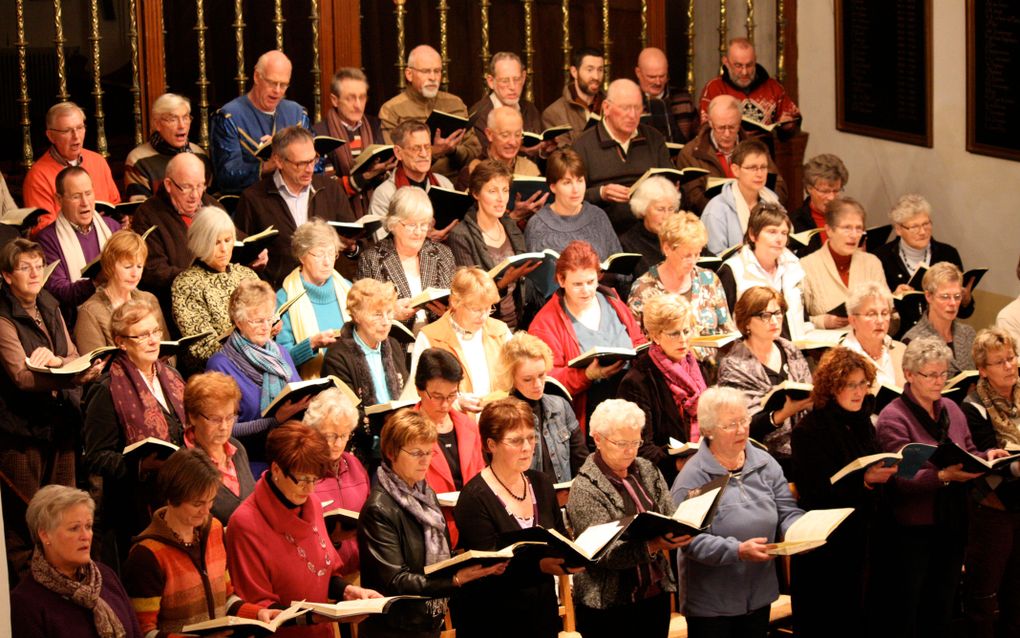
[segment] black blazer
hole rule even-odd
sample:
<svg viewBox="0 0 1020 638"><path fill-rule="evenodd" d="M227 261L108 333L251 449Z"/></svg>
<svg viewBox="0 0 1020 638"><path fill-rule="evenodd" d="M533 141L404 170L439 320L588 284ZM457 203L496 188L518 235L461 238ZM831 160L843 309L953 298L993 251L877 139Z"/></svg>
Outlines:
<svg viewBox="0 0 1020 638"><path fill-rule="evenodd" d="M789 216L793 226L793 233L797 233L811 230L817 227L810 209L810 197L806 197L802 205L798 208L790 212ZM821 239L821 234L819 233L812 236L807 246L805 246L794 239L789 242L788 247L798 258L802 258L821 248L823 243Z"/></svg>

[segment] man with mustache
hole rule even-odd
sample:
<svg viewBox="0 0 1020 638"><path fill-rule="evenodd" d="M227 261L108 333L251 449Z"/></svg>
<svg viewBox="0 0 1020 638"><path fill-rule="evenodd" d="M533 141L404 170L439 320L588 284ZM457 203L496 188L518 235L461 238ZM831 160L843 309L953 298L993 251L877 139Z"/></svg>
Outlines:
<svg viewBox="0 0 1020 638"><path fill-rule="evenodd" d="M700 98L700 114L702 121L707 119L708 105L715 96L726 94L732 95L741 101L742 116L765 125L780 124L783 131L790 133L795 131L801 118L799 110L780 83L769 75L762 65L757 64L754 46L747 38L735 38L730 41L723 63L725 69L721 75L711 80L705 85Z"/></svg>
<svg viewBox="0 0 1020 638"><path fill-rule="evenodd" d="M44 209L48 212L40 217L38 222L31 232L33 236L47 226L53 223L61 209L61 201L55 186L55 178L60 171L69 166L80 166L88 172L93 181L95 199L115 204L120 202L121 198L106 160L100 154L83 148L86 128L84 111L73 102L60 102L49 109L46 115L46 135L51 145L33 164L27 173L23 183L24 206Z"/></svg>
<svg viewBox="0 0 1020 638"><path fill-rule="evenodd" d="M698 116L694 107L692 96L685 91L669 85L669 65L666 55L661 49L654 47L647 47L640 52L635 70L635 75L644 97L645 109L643 119L662 133L667 142L684 143L691 139L697 130Z"/></svg>
<svg viewBox="0 0 1020 638"><path fill-rule="evenodd" d="M125 159L125 193L128 199L143 201L154 194L165 177L166 167L171 158L180 153L194 153L205 163L207 176L211 176L211 167L205 151L196 144L189 142L189 134L192 121L190 101L186 97L166 92L152 103L150 123L154 129L147 142L134 148Z"/></svg>
<svg viewBox="0 0 1020 638"><path fill-rule="evenodd" d="M405 90L382 105L379 115L383 135L387 143L392 143L391 132L400 124L409 120L425 122L434 110L466 118L469 112L461 98L440 89L443 70L442 59L437 51L428 45L419 45L410 52L404 72L407 84ZM432 172L452 178L464 166L481 154L481 145L470 126L467 130L449 131L437 130L431 140L432 152Z"/></svg>
<svg viewBox="0 0 1020 638"><path fill-rule="evenodd" d="M562 96L546 108L542 114L543 127L548 128L554 126L569 125L573 128L572 132L559 137L557 141L560 146L570 146L585 129L590 114L601 115L603 95L601 89L604 76L604 59L601 51L593 48L583 48L574 53L570 68L571 81L564 88Z"/></svg>

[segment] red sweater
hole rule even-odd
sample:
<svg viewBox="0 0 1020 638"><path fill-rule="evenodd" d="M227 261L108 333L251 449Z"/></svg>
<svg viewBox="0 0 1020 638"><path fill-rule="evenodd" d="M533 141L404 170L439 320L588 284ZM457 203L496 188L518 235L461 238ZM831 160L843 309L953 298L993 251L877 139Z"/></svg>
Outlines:
<svg viewBox="0 0 1020 638"><path fill-rule="evenodd" d="M562 291L558 291L547 302L532 320L528 332L546 342L553 350L553 364L551 375L563 384L573 397L572 405L581 428L587 434L586 419L587 391L591 384L585 374L585 369L568 368L567 362L582 353L579 342L570 319L562 307ZM599 292L605 295L606 299L626 328L634 348L647 340L627 306L609 289L600 287Z"/></svg>
<svg viewBox="0 0 1020 638"><path fill-rule="evenodd" d="M48 148L34 163L27 173L23 183L23 194L24 206L42 208L50 212L41 216L37 225L31 232L33 235L56 220L56 214L60 209L60 203L55 190L55 177L65 166L55 160ZM115 204L120 203L121 198L106 160L99 154L82 148L81 153L82 161L81 165L89 174L93 182L94 195L97 200Z"/></svg>
<svg viewBox="0 0 1020 638"><path fill-rule="evenodd" d="M371 484L367 471L358 459L349 452L344 452L338 465L337 473L326 476L316 484L314 496L320 503L334 501L325 510L340 508L360 512L370 492ZM356 538L351 538L343 541L338 549L341 562L344 566L343 575L345 576L359 572L359 558Z"/></svg>
<svg viewBox="0 0 1020 638"><path fill-rule="evenodd" d="M456 436L462 481L464 486L486 467L482 452L481 441L477 423L471 417L452 409L450 414ZM427 483L436 493L457 491L451 469L437 439L433 446L433 455L425 479ZM443 512L447 522L452 547L456 547L459 535L455 523L452 510L444 507ZM420 402L415 408L420 409Z"/></svg>

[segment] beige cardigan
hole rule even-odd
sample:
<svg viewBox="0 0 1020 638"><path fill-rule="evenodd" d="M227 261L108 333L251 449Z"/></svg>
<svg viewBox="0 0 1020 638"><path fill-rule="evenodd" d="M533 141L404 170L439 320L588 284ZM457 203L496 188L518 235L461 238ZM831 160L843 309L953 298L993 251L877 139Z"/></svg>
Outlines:
<svg viewBox="0 0 1020 638"><path fill-rule="evenodd" d="M75 342L80 353L84 354L103 346L110 346L114 345L111 329L111 321L114 310L103 286L100 286L93 295L80 306L74 330ZM131 299L148 301L152 307L159 327L163 330L163 340L171 339L168 329L156 298L150 293L134 289L131 294Z"/></svg>
<svg viewBox="0 0 1020 638"><path fill-rule="evenodd" d="M880 260L875 256L860 250L856 251L851 259L849 286L843 284L826 242L822 247L799 261L806 275L802 283L804 304L812 323L818 328L824 328L824 315L840 304L846 302L850 289L859 284L870 281L885 283L886 279Z"/></svg>

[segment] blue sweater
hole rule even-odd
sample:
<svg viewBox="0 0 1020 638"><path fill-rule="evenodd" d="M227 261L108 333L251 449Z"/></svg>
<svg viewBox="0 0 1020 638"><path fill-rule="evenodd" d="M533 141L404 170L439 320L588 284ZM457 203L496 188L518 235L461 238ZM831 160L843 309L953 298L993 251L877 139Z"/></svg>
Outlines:
<svg viewBox="0 0 1020 638"><path fill-rule="evenodd" d="M677 559L684 562L679 570L686 580L683 614L695 617L711 617L744 615L771 604L780 595L774 562L745 562L740 559L738 553L740 543L751 538L764 537L770 542L775 542L777 528L784 533L805 512L798 508L778 462L767 453L747 442L745 446L746 458L740 478L733 476L724 491L709 530L695 537ZM686 499L688 492L726 474L727 470L719 464L708 445L703 445L685 465L674 483L671 492L676 505Z"/></svg>
<svg viewBox="0 0 1020 638"><path fill-rule="evenodd" d="M278 424L274 417L262 418L260 405L261 385L257 385L234 365L221 350L212 356L207 363L206 371L217 371L231 376L237 383L241 392L241 397L238 419L233 428L233 436L239 438L266 431ZM296 382L301 380L290 355L285 348L281 348L281 354L291 371L289 382ZM249 456L254 459L253 452L249 449ZM248 444L242 438L242 442L248 448Z"/></svg>
<svg viewBox="0 0 1020 638"><path fill-rule="evenodd" d="M307 292L307 297L311 301L318 326L320 332L329 329L339 330L345 323L341 313L341 306L337 299L333 280L329 279L321 286L316 286L310 283L302 277L302 283ZM309 337L297 343L291 321L291 315L295 310L296 304L282 318L283 330L276 336L276 341L284 350L288 351L295 365L300 366L313 358L316 354L311 347ZM287 293L282 287L277 293L277 307L281 306L287 299Z"/></svg>

